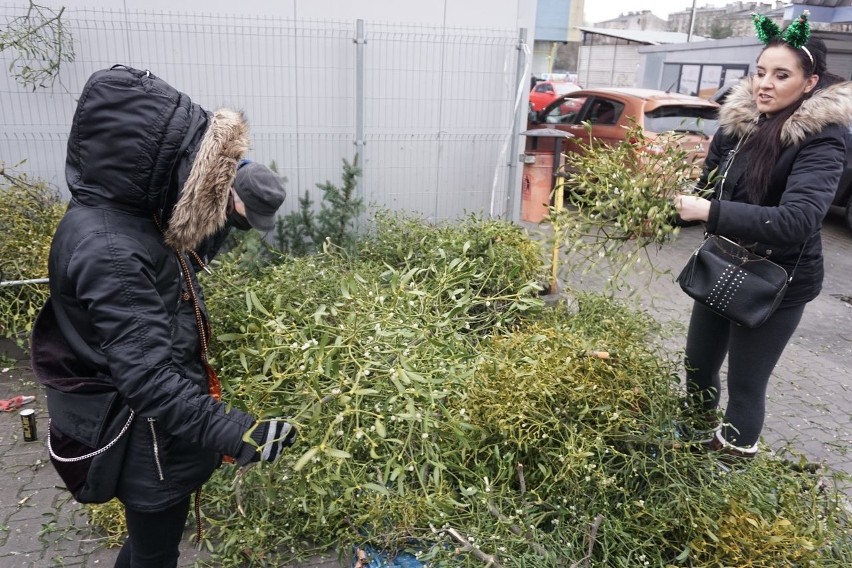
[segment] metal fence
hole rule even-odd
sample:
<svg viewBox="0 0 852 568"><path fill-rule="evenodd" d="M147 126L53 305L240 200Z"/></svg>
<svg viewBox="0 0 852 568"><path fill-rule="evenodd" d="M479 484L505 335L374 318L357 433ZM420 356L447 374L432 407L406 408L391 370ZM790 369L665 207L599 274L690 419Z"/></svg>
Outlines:
<svg viewBox="0 0 852 568"><path fill-rule="evenodd" d="M119 10L67 9L63 15L75 38L75 62L65 65L53 88L33 91L19 86L7 72L0 73L0 157L7 165L26 160L19 169L46 179L64 191L65 147L77 96L91 72L118 63L151 70L209 110L224 106L245 110L252 130L252 158L267 164L273 162L287 179L288 196L281 215L297 208L296 196L308 192L315 203L322 199L316 184L329 180L339 184L343 158L351 160L358 151L363 171L358 190L370 208L417 211L430 219L453 219L472 211L512 219L518 207L517 139L527 109L521 105L528 54L524 30L494 30L420 26L359 21L311 21L203 14L155 13ZM0 5L0 23L22 14L24 7ZM0 53L2 70L9 69L11 53Z"/></svg>

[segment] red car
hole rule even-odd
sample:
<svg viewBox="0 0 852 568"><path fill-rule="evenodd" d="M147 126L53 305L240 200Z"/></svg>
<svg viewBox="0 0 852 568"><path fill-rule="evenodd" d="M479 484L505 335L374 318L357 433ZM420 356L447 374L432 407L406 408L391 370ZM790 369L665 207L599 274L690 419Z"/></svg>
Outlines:
<svg viewBox="0 0 852 568"><path fill-rule="evenodd" d="M579 85L569 82L547 81L541 81L534 86L529 95L529 106L530 110L537 111L541 110L547 106L558 97L582 89Z"/></svg>

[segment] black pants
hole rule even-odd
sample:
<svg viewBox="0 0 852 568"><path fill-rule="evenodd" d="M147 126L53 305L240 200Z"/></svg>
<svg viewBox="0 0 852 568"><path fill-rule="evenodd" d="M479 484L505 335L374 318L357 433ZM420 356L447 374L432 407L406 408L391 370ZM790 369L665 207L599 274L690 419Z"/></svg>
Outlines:
<svg viewBox="0 0 852 568"><path fill-rule="evenodd" d="M179 546L189 512L190 496L188 496L176 505L163 511L153 512L141 512L126 508L125 513L129 536L122 547L115 564L115 568L176 568L179 555Z"/></svg>
<svg viewBox="0 0 852 568"><path fill-rule="evenodd" d="M751 329L736 325L725 318L717 315L702 305L695 302L690 322L685 353L687 387L693 401L699 400L704 410L713 410L718 406L721 386L720 370L726 355L728 356L728 403L724 418L723 437L734 445L747 448L757 442L764 423L766 390L770 376L788 342L800 322L805 304L778 309L762 327Z"/></svg>

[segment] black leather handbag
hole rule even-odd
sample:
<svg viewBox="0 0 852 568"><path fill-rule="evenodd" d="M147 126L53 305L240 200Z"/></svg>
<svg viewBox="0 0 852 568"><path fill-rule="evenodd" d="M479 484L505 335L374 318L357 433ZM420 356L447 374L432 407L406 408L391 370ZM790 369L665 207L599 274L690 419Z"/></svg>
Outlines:
<svg viewBox="0 0 852 568"><path fill-rule="evenodd" d="M792 278L784 268L728 239L717 235L709 235L691 256L676 280L688 295L714 312L740 325L755 329L765 323L778 307Z"/></svg>

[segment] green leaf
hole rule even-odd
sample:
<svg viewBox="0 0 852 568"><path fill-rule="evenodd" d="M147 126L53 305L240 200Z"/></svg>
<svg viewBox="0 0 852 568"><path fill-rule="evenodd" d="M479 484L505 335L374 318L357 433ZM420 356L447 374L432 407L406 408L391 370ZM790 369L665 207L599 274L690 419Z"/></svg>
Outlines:
<svg viewBox="0 0 852 568"><path fill-rule="evenodd" d="M352 456L350 453L339 449L327 447L322 450L327 455L334 458L343 459L351 458Z"/></svg>
<svg viewBox="0 0 852 568"><path fill-rule="evenodd" d="M217 340L222 342L237 341L245 339L245 335L236 333L226 333L217 336Z"/></svg>
<svg viewBox="0 0 852 568"><path fill-rule="evenodd" d="M379 437L384 438L386 437L387 433L384 423L377 417L374 424L375 425L376 431Z"/></svg>
<svg viewBox="0 0 852 568"><path fill-rule="evenodd" d="M320 324L322 319L326 314L327 307L325 304L321 304L315 311L312 316L316 325Z"/></svg>
<svg viewBox="0 0 852 568"><path fill-rule="evenodd" d="M262 374L266 375L276 358L277 352L273 351L268 354L264 360L264 362L262 370Z"/></svg>
<svg viewBox="0 0 852 568"><path fill-rule="evenodd" d="M294 471L299 471L312 459L316 456L319 451L319 447L312 447L303 454L297 461L294 466Z"/></svg>
<svg viewBox="0 0 852 568"><path fill-rule="evenodd" d="M249 291L249 297L252 305L259 311L265 315L269 316L270 315L266 308L261 304L259 299L254 291Z"/></svg>
<svg viewBox="0 0 852 568"><path fill-rule="evenodd" d="M389 496L390 494L389 490L385 487L376 483L370 482L362 484L362 488L371 490L381 494L385 496Z"/></svg>

